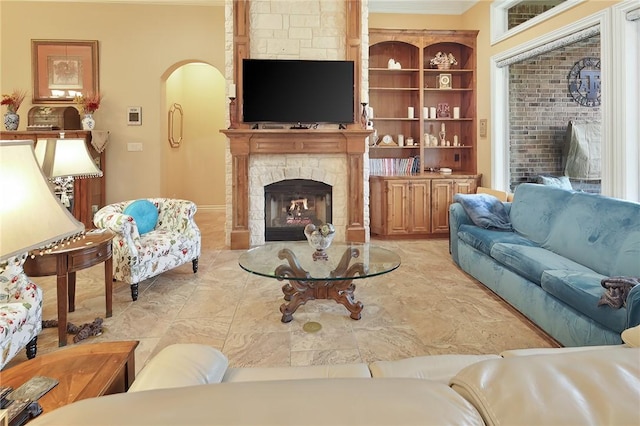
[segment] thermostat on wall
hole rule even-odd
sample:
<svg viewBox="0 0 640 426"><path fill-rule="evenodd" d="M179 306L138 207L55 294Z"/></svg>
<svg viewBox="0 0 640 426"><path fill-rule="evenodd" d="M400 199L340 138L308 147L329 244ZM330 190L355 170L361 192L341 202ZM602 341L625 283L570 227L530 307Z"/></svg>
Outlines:
<svg viewBox="0 0 640 426"><path fill-rule="evenodd" d="M128 107L127 110L127 124L130 125L141 125L141 107L137 106L139 107Z"/></svg>

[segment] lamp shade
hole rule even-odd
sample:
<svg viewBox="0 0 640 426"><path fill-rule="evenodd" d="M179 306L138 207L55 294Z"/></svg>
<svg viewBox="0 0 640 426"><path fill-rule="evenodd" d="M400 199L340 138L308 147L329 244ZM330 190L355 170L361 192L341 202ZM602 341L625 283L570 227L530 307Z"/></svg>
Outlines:
<svg viewBox="0 0 640 426"><path fill-rule="evenodd" d="M36 158L42 169L44 174L47 178L51 178L63 176L70 176L82 178L101 177L103 174L93 161L89 153L84 139L38 139L35 149Z"/></svg>
<svg viewBox="0 0 640 426"><path fill-rule="evenodd" d="M0 141L0 192L4 200L0 203L0 263L11 257L70 238L84 231L84 225L76 220L60 203L53 193L45 177L36 160L32 141Z"/></svg>

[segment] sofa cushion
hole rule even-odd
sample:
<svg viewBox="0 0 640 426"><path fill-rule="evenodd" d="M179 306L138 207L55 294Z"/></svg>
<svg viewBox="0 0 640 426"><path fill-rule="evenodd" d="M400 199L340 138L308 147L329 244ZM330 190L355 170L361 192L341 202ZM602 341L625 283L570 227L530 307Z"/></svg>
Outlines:
<svg viewBox="0 0 640 426"><path fill-rule="evenodd" d="M207 384L212 383L220 383L228 366L228 359L223 353L209 346L200 344L174 344L164 348L147 363L135 379L127 392L136 392L154 389L163 389Z"/></svg>
<svg viewBox="0 0 640 426"><path fill-rule="evenodd" d="M627 234L618 251L613 269L617 275L626 276L640 276L640 230L636 231L632 231Z"/></svg>
<svg viewBox="0 0 640 426"><path fill-rule="evenodd" d="M640 425L640 371L638 364L640 349L617 346L607 350L588 350L555 355L514 356L498 360L489 360L474 364L464 369L451 380L452 388L473 404L480 412L487 426L521 424L544 425Z"/></svg>
<svg viewBox="0 0 640 426"><path fill-rule="evenodd" d="M140 199L132 202L125 207L123 213L134 218L139 234L142 235L152 231L156 226L158 219L158 215L159 215L157 207L149 201L144 199Z"/></svg>
<svg viewBox="0 0 640 426"><path fill-rule="evenodd" d="M224 382L238 382L255 381L278 380L309 379L318 378L326 379L335 378L370 378L371 376L368 366L364 363L358 363L356 364L319 365L288 367L273 367L231 368L227 369L223 379Z"/></svg>
<svg viewBox="0 0 640 426"><path fill-rule="evenodd" d="M570 270L584 272L593 272L588 268L553 252L540 247L522 245L506 243L495 243L491 250L491 257L501 263L509 269L516 272L528 280L540 285L543 272L550 269Z"/></svg>
<svg viewBox="0 0 640 426"><path fill-rule="evenodd" d="M601 285L601 280L606 277L594 272L590 272L566 270L548 270L543 273L541 285L544 290L581 313L610 329L621 332L627 327L627 312L625 308L615 309L605 305L598 306L598 302L605 290Z"/></svg>
<svg viewBox="0 0 640 426"><path fill-rule="evenodd" d="M458 238L478 250L490 256L490 251L493 245L497 243L507 243L530 246L538 246L530 240L525 238L514 232L508 232L486 229L471 225L465 225L467 224L459 226Z"/></svg>
<svg viewBox="0 0 640 426"><path fill-rule="evenodd" d="M513 203L510 212L510 219L514 230L520 234L538 244L542 244L547 238L556 217L573 196L573 192L548 186L526 183L517 186L515 191Z"/></svg>
<svg viewBox="0 0 640 426"><path fill-rule="evenodd" d="M545 176L541 175L536 177L536 183L540 184L554 187L567 190L572 190L573 188L571 182L567 176Z"/></svg>
<svg viewBox="0 0 640 426"><path fill-rule="evenodd" d="M85 399L56 409L30 420L29 425L63 425L67 426L92 424L115 425L294 425L468 425L483 425L482 417L474 407L446 385L426 380L406 379L337 378L329 380L319 379L286 380L215 384L174 389L160 389L143 392L123 393Z"/></svg>
<svg viewBox="0 0 640 426"><path fill-rule="evenodd" d="M640 276L640 264L638 255L640 251L640 204L588 193L575 193L565 207L556 213L557 217L547 239L542 246L584 265L601 274L608 276L625 275ZM623 260L618 260L624 246L625 252ZM615 270L616 266L625 270Z"/></svg>
<svg viewBox="0 0 640 426"><path fill-rule="evenodd" d="M496 355L449 354L451 355L431 355L414 357L392 361L374 361L369 366L372 378L413 378L430 380L448 384L451 379L462 369L474 363L490 359L500 358Z"/></svg>
<svg viewBox="0 0 640 426"><path fill-rule="evenodd" d="M623 331L621 336L623 340L628 346L633 347L640 347L640 325L627 329Z"/></svg>
<svg viewBox="0 0 640 426"><path fill-rule="evenodd" d="M487 194L463 194L459 193L454 195L454 202L460 203L463 207L465 211L475 225L484 228L511 231L512 228L509 217L501 201L493 195Z"/></svg>

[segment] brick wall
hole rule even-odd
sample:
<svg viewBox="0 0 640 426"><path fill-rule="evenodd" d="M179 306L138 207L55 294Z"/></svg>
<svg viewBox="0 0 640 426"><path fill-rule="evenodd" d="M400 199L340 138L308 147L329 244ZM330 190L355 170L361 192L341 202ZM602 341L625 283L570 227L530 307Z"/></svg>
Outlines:
<svg viewBox="0 0 640 426"><path fill-rule="evenodd" d="M508 9L508 28L509 30L541 14L563 2L564 0L544 2L537 1L534 5L532 2L525 2Z"/></svg>
<svg viewBox="0 0 640 426"><path fill-rule="evenodd" d="M600 57L600 37L596 36L510 66L509 72L510 144L510 157L511 191L522 182L535 182L537 175L562 175L562 152L566 128L569 120L601 122L601 114L600 107L584 107L576 103L569 92L567 76L576 62L585 57ZM573 188L592 192L599 192L599 182L572 181Z"/></svg>

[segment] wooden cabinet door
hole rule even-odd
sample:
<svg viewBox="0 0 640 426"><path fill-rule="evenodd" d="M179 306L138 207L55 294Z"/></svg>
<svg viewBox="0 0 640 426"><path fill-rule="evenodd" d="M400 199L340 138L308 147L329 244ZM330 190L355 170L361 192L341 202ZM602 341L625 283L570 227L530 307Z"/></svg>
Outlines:
<svg viewBox="0 0 640 426"><path fill-rule="evenodd" d="M432 226L431 233L448 233L449 229L449 225L448 208L452 201L453 179L435 179L431 181L431 186Z"/></svg>
<svg viewBox="0 0 640 426"><path fill-rule="evenodd" d="M386 183L387 189L387 228L386 230L388 235L407 234L409 231L409 217L408 202L409 182L406 180L391 180Z"/></svg>
<svg viewBox="0 0 640 426"><path fill-rule="evenodd" d="M386 216L386 208L387 204L385 191L386 187L384 180L373 177L370 180L370 229L372 234L380 235L384 235L386 232L384 225Z"/></svg>
<svg viewBox="0 0 640 426"><path fill-rule="evenodd" d="M453 194L454 196L456 193L471 194L477 193L476 192L477 187L475 179L455 179L453 182Z"/></svg>
<svg viewBox="0 0 640 426"><path fill-rule="evenodd" d="M410 222L410 226L409 231L412 233L430 233L431 205L431 195L430 181L426 180L415 180L410 182L409 188L410 210L409 208Z"/></svg>

